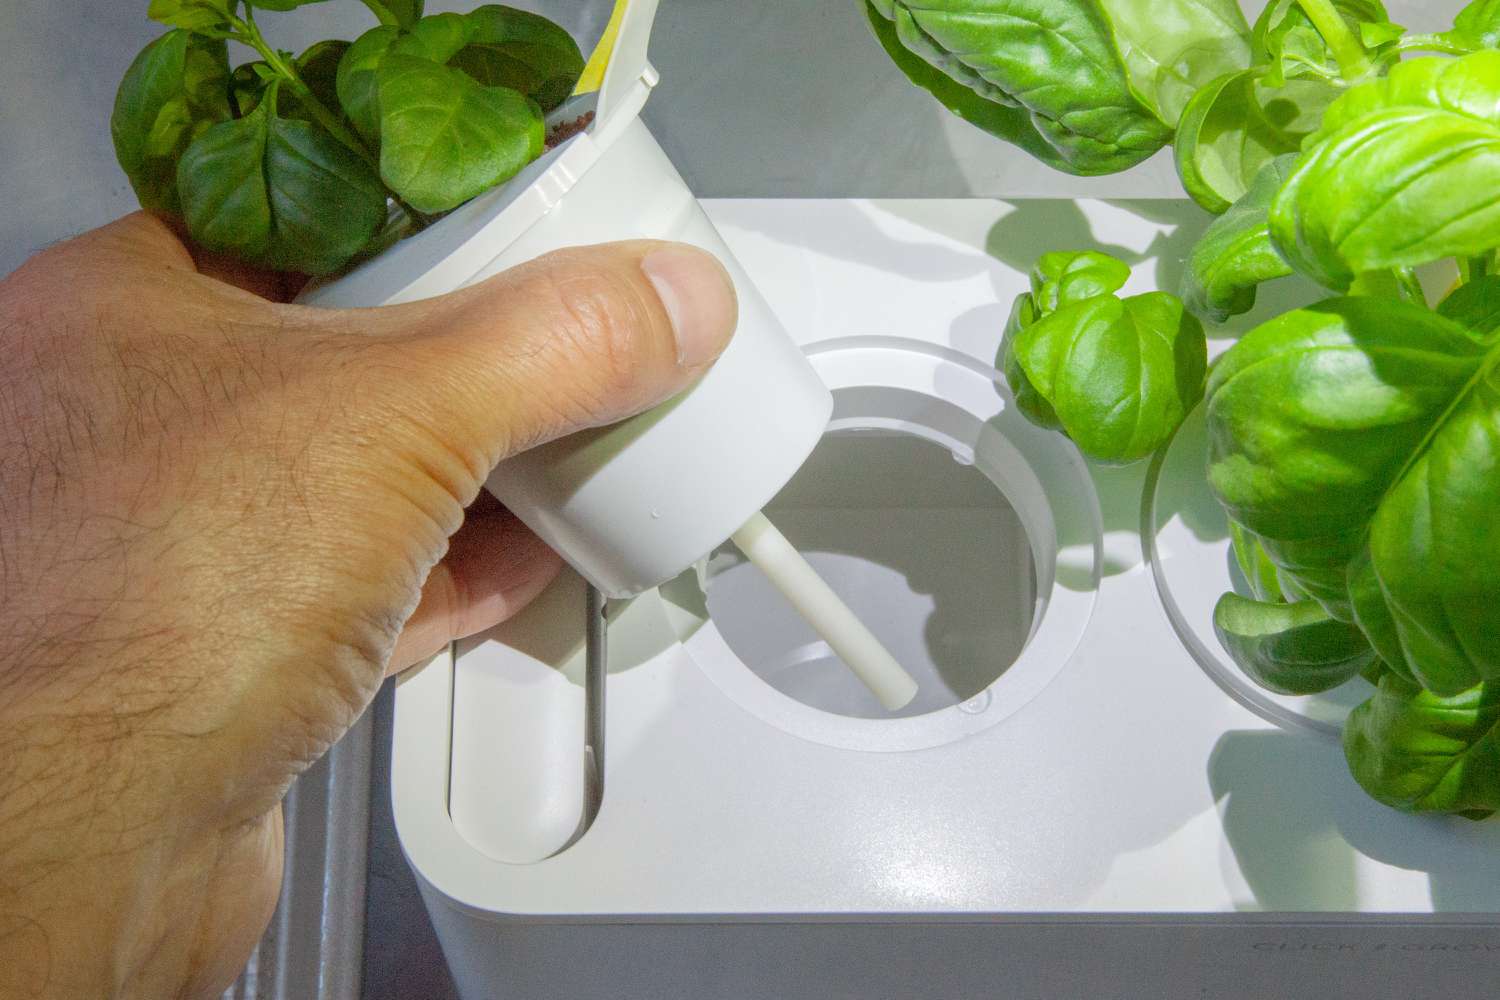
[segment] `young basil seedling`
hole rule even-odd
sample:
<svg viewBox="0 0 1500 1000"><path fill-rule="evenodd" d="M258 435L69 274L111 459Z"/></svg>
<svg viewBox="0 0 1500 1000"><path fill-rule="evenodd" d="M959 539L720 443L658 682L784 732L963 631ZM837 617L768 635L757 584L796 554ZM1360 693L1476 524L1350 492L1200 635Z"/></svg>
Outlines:
<svg viewBox="0 0 1500 1000"><path fill-rule="evenodd" d="M1003 337L1000 361L1021 410L1037 424L1063 430L1088 455L1103 462L1126 463L1151 455L1169 437L1202 395L1206 365L1206 338L1201 324L1171 294L1152 292L1121 299L1114 295L1130 275L1126 265L1101 253L1084 252L1044 254L1032 273L1032 292L1018 298Z"/></svg>
<svg viewBox="0 0 1500 1000"><path fill-rule="evenodd" d="M321 41L295 57L270 46L256 21L255 10L289 11L318 0L151 0L149 16L173 29L146 47L121 81L111 125L117 156L144 208L181 219L196 242L266 268L321 276L337 270L510 178L544 150L544 115L569 97L585 64L578 46L564 30L539 15L499 5L485 5L468 12L424 16L422 0L361 0L380 23L355 41ZM260 58L230 70L227 42L248 45Z"/></svg>
<svg viewBox="0 0 1500 1000"><path fill-rule="evenodd" d="M1248 675L1274 691L1305 695L1363 676L1378 688L1346 723L1344 746L1353 775L1372 796L1399 809L1484 816L1500 808L1500 586L1500 276L1500 1L1473 0L1445 33L1407 34L1376 0L1271 0L1248 29L1234 5L1211 0L921 0L863 0L878 39L904 73L958 114L1064 171L1102 174L1131 165L1169 141L1187 194L1217 216L1190 253L1181 291L1188 311L1214 323L1251 309L1259 284L1296 273L1342 295L1287 312L1250 331L1218 360L1207 386L1210 485L1227 512L1246 594L1225 594L1213 616L1223 646ZM1171 434L1202 383L1202 335L1170 295L1116 297L1127 273L1100 254L1044 255L1006 325L1000 361L1023 413L1040 425L1063 430L1093 457L1119 462L1142 456ZM1446 259L1456 262L1461 286L1433 308L1413 269Z"/></svg>

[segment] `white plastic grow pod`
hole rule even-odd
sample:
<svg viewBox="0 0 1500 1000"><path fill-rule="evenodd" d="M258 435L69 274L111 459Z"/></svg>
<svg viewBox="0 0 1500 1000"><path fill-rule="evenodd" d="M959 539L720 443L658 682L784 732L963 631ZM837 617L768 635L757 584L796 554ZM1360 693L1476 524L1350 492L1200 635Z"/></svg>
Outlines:
<svg viewBox="0 0 1500 1000"><path fill-rule="evenodd" d="M442 293L562 244L630 236L683 237L726 254L750 326L791 333L819 385L789 390L807 405L788 425L822 430L775 453L798 453L763 506L920 684L916 702L886 713L752 569L714 538L668 583L604 605L570 572L515 621L437 657L398 682L392 782L397 828L461 992L466 998L952 998L1490 996L1500 962L1500 831L1495 824L1402 816L1367 800L1348 777L1330 729L1340 701L1288 705L1258 696L1215 658L1200 605L1234 582L1187 427L1154 470L1089 467L1065 439L1025 422L992 364L1009 300L1025 287L1024 268L1065 231L1171 264L1173 212L1074 202L722 202L711 207L722 241L636 116L656 79L644 55L653 3L631 4L592 128L433 229L314 295L325 304L376 304ZM662 195L666 224L638 233L598 225L591 194L625 179ZM1142 265L1127 291L1152 286Z"/></svg>

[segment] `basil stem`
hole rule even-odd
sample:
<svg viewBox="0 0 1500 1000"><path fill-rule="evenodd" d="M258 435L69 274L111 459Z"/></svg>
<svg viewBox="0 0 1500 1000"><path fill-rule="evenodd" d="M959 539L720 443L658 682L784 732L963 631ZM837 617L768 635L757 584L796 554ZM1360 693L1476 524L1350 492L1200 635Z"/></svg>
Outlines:
<svg viewBox="0 0 1500 1000"><path fill-rule="evenodd" d="M231 23L237 29L234 38L253 48L271 68L291 86L301 102L324 129L338 141L357 155L379 173L379 162L357 135L323 104L302 79L295 67L287 62L280 53L267 43L254 19L253 8L246 5L244 19L232 18ZM394 192L388 190L390 197L411 222L414 232L430 226L434 219L410 206Z"/></svg>
<svg viewBox="0 0 1500 1000"><path fill-rule="evenodd" d="M400 21L390 10L386 5L378 0L361 0L364 4L377 18L381 25L400 26Z"/></svg>
<svg viewBox="0 0 1500 1000"><path fill-rule="evenodd" d="M1412 267L1396 267L1391 269L1396 279L1397 288L1402 297L1412 303L1423 306L1427 305L1425 293Z"/></svg>
<svg viewBox="0 0 1500 1000"><path fill-rule="evenodd" d="M1297 0L1298 4L1328 45L1346 80L1357 80L1368 74L1372 67L1366 51L1330 0Z"/></svg>
<svg viewBox="0 0 1500 1000"><path fill-rule="evenodd" d="M252 47L275 72L287 82L320 125L336 139L372 166L378 166L374 157L361 141L317 98L292 65L288 64L281 54L266 42L255 21L251 7L246 6L244 19L232 18L231 22L238 31L236 39Z"/></svg>

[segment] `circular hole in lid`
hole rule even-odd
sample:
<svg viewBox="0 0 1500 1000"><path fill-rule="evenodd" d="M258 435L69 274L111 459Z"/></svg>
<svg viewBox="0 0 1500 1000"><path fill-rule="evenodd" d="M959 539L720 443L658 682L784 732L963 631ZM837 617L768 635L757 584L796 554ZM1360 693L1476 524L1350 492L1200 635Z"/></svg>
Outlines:
<svg viewBox="0 0 1500 1000"><path fill-rule="evenodd" d="M910 433L876 428L828 433L798 474L766 508L767 515L911 675L920 687L914 701L896 713L888 712L762 574L729 545L715 552L706 575L706 607L729 649L765 683L811 708L846 717L880 719L917 716L962 704L981 695L1019 658L1033 630L1039 605L1032 543L1019 515L996 485L973 465L972 458Z"/></svg>

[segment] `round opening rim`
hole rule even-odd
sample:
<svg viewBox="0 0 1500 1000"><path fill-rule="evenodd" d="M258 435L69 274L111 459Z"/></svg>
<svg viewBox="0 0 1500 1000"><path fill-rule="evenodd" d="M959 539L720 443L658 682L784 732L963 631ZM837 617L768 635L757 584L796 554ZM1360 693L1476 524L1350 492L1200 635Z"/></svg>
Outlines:
<svg viewBox="0 0 1500 1000"><path fill-rule="evenodd" d="M1036 607L1029 636L1020 654L986 687L964 702L906 718L874 719L842 715L814 708L776 689L735 654L710 618L682 639L682 649L721 692L762 721L794 736L837 748L881 752L919 750L947 744L989 728L1022 709L1045 689L1073 656L1092 618L1102 567L1102 517L1093 484L1080 455L1065 439L1032 426L1016 411L999 372L950 351L896 338L851 338L807 352L837 400L847 400L852 389L891 405L888 410L850 414L837 410L825 434L865 429L900 431L928 441L968 459L1014 509L1031 544L1036 586ZM1060 565L1083 562L1087 586L1060 579ZM913 413L908 406L919 399L926 405Z"/></svg>

